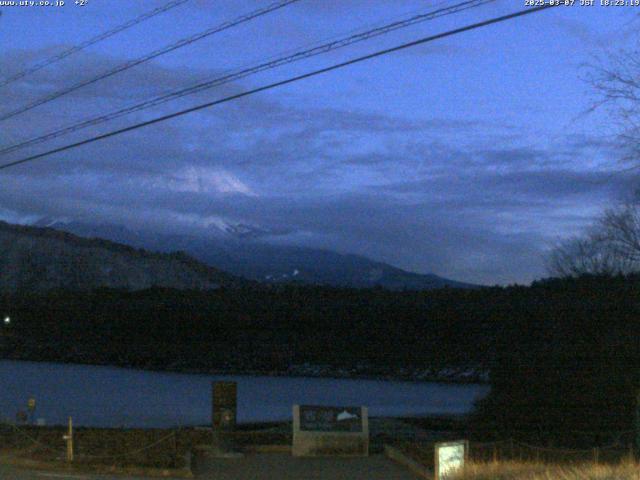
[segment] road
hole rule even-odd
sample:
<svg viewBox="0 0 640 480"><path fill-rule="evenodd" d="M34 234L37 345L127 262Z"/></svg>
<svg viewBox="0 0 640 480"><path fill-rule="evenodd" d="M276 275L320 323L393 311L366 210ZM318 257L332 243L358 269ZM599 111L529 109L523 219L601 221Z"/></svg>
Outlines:
<svg viewBox="0 0 640 480"><path fill-rule="evenodd" d="M223 480L361 480L413 480L418 479L405 468L394 463L383 455L372 455L368 457L336 458L297 458L287 454L257 454L247 456L241 459L218 459L208 460L206 464L195 468L196 478Z"/></svg>
<svg viewBox="0 0 640 480"><path fill-rule="evenodd" d="M32 471L1 465L0 465L0 479L5 480L149 480L149 477L131 477L87 474L75 473ZM166 480L172 480L167 477Z"/></svg>
<svg viewBox="0 0 640 480"><path fill-rule="evenodd" d="M3 480L58 480L66 479L71 480L123 480L123 477L112 477L97 475L87 475L72 473L51 472L29 471L3 465L0 465L0 478ZM132 477L127 480L133 480L133 477Z"/></svg>
<svg viewBox="0 0 640 480"><path fill-rule="evenodd" d="M385 480L414 480L418 478L399 465L395 464L382 455L374 455L363 458L295 458L286 454L258 454L247 456L241 459L214 459L196 468L196 479L237 480ZM0 465L0 479L5 480L143 480L143 477L130 477L56 472L28 471Z"/></svg>

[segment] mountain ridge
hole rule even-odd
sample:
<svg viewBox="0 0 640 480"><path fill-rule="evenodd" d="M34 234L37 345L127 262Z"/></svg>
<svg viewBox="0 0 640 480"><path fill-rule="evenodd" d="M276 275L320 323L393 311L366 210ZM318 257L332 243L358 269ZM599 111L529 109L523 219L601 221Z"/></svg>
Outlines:
<svg viewBox="0 0 640 480"><path fill-rule="evenodd" d="M132 230L120 225L104 224L89 224L78 222L46 222L58 229L65 230L84 237L104 238L132 246L160 252L183 251L203 263L243 278L268 284L295 283L341 287L364 288L380 287L395 290L411 289L422 290L447 287L454 288L478 288L478 285L455 281L432 274L422 274L409 272L385 263L372 260L361 255L338 253L330 250L290 245L278 245L243 236L233 236L234 229L218 232L218 235L203 236L179 234L163 234Z"/></svg>
<svg viewBox="0 0 640 480"><path fill-rule="evenodd" d="M183 289L207 290L239 284L240 280L228 274L203 264L183 252L157 253L99 238L84 238L69 232L46 227L15 225L0 221L0 272L0 291L46 291L59 289L89 290L103 287L122 288L130 290L139 290L156 286Z"/></svg>

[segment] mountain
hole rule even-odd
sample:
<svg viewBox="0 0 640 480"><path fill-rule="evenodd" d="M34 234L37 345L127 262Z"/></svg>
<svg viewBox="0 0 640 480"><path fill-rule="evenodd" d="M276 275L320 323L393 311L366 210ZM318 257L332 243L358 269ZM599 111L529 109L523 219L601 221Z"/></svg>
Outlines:
<svg viewBox="0 0 640 480"><path fill-rule="evenodd" d="M101 287L122 288L130 290L146 289L152 286L199 290L214 289L224 285L232 285L240 281L232 276L198 262L184 253L153 253L101 239L88 239L49 228L21 226L0 222L0 292L41 292L58 289L91 290Z"/></svg>
<svg viewBox="0 0 640 480"><path fill-rule="evenodd" d="M248 279L269 283L297 283L361 288L380 287L397 290L407 289L422 290L446 287L457 288L476 288L477 286L440 277L436 275L411 273L381 262L377 262L362 256L304 247L270 244L260 240L260 235L248 225L229 226L222 234L203 236L173 235L131 230L121 226L104 224L94 225L76 222L59 223L43 220L57 229L68 231L80 236L92 238L103 238L137 247L157 251L184 251L198 260L211 266Z"/></svg>

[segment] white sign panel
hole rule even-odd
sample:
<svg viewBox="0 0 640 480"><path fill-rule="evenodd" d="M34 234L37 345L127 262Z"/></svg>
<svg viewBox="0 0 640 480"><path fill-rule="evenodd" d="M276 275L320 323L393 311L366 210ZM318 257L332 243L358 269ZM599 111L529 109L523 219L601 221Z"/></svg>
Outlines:
<svg viewBox="0 0 640 480"><path fill-rule="evenodd" d="M458 441L454 442L440 443L435 445L435 463L436 467L435 472L435 480L444 480L450 477L464 467L464 463L467 455L468 445L468 441Z"/></svg>

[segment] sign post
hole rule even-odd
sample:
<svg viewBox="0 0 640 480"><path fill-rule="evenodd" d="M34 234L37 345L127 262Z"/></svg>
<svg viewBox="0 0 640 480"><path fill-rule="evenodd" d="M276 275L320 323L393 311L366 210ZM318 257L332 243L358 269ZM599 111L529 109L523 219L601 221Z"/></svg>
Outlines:
<svg viewBox="0 0 640 480"><path fill-rule="evenodd" d="M232 443L232 432L235 431L237 420L237 382L213 382L212 387L212 416L213 438L213 451L216 456L231 457L239 456L233 452Z"/></svg>
<svg viewBox="0 0 640 480"><path fill-rule="evenodd" d="M212 415L212 420L214 429L220 431L231 431L235 430L237 419L237 382L213 382Z"/></svg>
<svg viewBox="0 0 640 480"><path fill-rule="evenodd" d="M29 413L30 413L31 421L30 423L33 424L34 422L35 416L36 402L35 398L32 397L28 399L27 406Z"/></svg>

